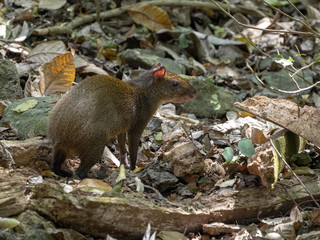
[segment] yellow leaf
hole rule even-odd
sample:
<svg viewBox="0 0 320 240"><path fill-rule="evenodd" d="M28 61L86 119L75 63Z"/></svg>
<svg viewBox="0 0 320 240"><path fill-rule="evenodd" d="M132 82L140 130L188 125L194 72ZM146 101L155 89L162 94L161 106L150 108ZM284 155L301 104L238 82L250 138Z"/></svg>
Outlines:
<svg viewBox="0 0 320 240"><path fill-rule="evenodd" d="M97 191L106 192L112 192L112 187L108 184L100 180L95 179L91 179L87 178L85 179L84 179L78 184L78 188L82 190L82 191L93 192Z"/></svg>
<svg viewBox="0 0 320 240"><path fill-rule="evenodd" d="M39 70L40 74L40 85L41 93L47 95L60 93L61 94L67 92L71 87L75 77L74 53L73 51L68 53L59 55L50 61L42 65Z"/></svg>
<svg viewBox="0 0 320 240"><path fill-rule="evenodd" d="M128 12L133 21L146 27L153 31L157 31L163 29L167 29L174 30L174 28L166 11L165 11L159 7L155 6L154 5L142 2L142 3L135 4L131 6L128 10Z"/></svg>
<svg viewBox="0 0 320 240"><path fill-rule="evenodd" d="M254 118L254 115L250 113L243 111L237 113L237 117L241 117L244 118L249 116L250 117Z"/></svg>
<svg viewBox="0 0 320 240"><path fill-rule="evenodd" d="M21 104L20 104L14 109L12 110L18 113L21 113L26 111L30 109L30 108L34 108L38 103L39 102L35 99L31 99L33 100L29 100Z"/></svg>
<svg viewBox="0 0 320 240"><path fill-rule="evenodd" d="M116 184L117 183L121 181L126 179L126 175L125 168L123 164L121 164L119 174L116 180Z"/></svg>
<svg viewBox="0 0 320 240"><path fill-rule="evenodd" d="M20 225L20 221L16 220L18 219L12 218L4 218L0 217L0 228L9 229L13 228L19 225Z"/></svg>
<svg viewBox="0 0 320 240"><path fill-rule="evenodd" d="M49 177L53 178L55 175L52 171L48 170L44 170L46 171L42 171L41 174L42 177Z"/></svg>

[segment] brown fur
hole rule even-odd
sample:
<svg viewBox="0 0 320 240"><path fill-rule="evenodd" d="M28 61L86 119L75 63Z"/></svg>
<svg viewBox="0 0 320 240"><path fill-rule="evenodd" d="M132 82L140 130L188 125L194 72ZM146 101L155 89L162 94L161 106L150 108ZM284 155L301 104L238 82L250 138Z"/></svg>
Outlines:
<svg viewBox="0 0 320 240"><path fill-rule="evenodd" d="M180 102L189 100L195 97L195 90L190 84L175 74L167 72L162 76L160 70L165 70L159 64L138 79L125 82L113 77L98 75L84 80L78 85L72 88L56 105L50 114L49 119L48 135L53 144L53 160L51 166L52 170L56 173L63 176L72 176L71 172L62 170L61 165L68 156L77 155L81 160L80 166L75 173L81 178L86 177L88 172L94 164L98 162L103 152L105 144L113 137L118 136L119 145L120 147L121 163L125 163L126 155L125 140L127 134L130 155L131 169L135 168L140 136L151 117L160 105L165 102Z"/></svg>

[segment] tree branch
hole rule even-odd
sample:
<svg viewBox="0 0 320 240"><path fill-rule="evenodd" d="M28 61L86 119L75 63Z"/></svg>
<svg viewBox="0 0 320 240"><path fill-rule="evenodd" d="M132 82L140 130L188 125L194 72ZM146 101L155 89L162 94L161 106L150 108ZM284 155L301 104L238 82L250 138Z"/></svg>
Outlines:
<svg viewBox="0 0 320 240"><path fill-rule="evenodd" d="M216 10L225 9L229 9L233 12L241 12L245 14L250 14L256 16L265 16L265 14L261 12L246 6L235 5L229 6L226 4L221 3L218 7L214 5L209 2L189 1L185 1L177 0L173 1L155 0L153 1L144 2L157 6L182 7L190 7L207 8ZM37 35L54 35L71 34L74 29L84 24L90 23L95 21L97 16L96 13L88 15L82 15L77 17L70 22L64 25L60 26L56 26L44 28L38 28L34 30L32 34ZM132 6L121 7L116 9L100 12L100 19L106 19L119 16L125 13Z"/></svg>
<svg viewBox="0 0 320 240"><path fill-rule="evenodd" d="M213 0L210 1L218 8L222 11L234 21L239 25L244 27L263 31L270 33L274 33L291 34L295 34L300 35L311 36L315 37L320 38L320 35L318 34L316 35L312 32L305 32L290 30L282 30L270 29L260 28L252 25L246 24L244 24L240 22L233 16L217 3Z"/></svg>

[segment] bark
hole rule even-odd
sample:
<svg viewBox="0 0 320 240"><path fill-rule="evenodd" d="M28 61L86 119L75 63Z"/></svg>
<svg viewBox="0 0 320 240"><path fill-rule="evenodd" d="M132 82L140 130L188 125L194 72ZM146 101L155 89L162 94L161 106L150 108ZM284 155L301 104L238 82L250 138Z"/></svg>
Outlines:
<svg viewBox="0 0 320 240"><path fill-rule="evenodd" d="M272 99L262 96L255 96L241 103L234 103L235 107L248 112L263 119L274 123L293 132L302 137L308 140L318 146L320 146L320 109L310 106L305 106L301 107L297 104L288 100L280 99Z"/></svg>
<svg viewBox="0 0 320 240"><path fill-rule="evenodd" d="M46 181L42 184L35 185L33 192L31 203L32 209L37 211L41 214L50 217L54 222L59 224L64 227L69 227L81 232L104 238L108 234L119 239L140 239L144 232L149 222L153 231L166 230L172 230L180 232L201 232L203 225L211 222L239 223L257 220L263 217L281 216L285 214L297 203L304 202L308 202L309 196L300 185L296 184L296 180L291 179L283 181L272 190L267 191L264 187L237 190L229 189L225 189L219 193L184 202L180 202L180 207L173 206L162 201L160 206L153 203L145 198L141 195L135 193L123 195L120 197L112 197L90 196L77 191L66 193L63 191L63 187L52 181ZM302 177L310 191L313 193L315 198L320 198L319 186L320 180L314 177Z"/></svg>

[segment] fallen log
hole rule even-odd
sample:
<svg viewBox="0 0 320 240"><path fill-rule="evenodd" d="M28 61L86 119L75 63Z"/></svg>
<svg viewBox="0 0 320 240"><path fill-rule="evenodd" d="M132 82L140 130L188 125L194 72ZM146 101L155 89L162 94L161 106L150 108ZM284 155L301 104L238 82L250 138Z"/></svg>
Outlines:
<svg viewBox="0 0 320 240"><path fill-rule="evenodd" d="M83 233L99 237L104 237L108 234L119 239L141 239L149 222L153 231L166 230L172 230L184 233L201 231L204 224L213 222L236 223L244 223L258 220L263 217L269 217L285 215L295 204L305 202L311 198L298 183L296 179L282 180L273 190L267 191L265 187L260 187L237 190L231 189L223 189L212 195L186 200L178 203L181 207L176 207L166 202L157 201L157 205L145 198L145 194L131 193L123 194L118 197L106 197L84 194L77 190L70 193L64 192L63 187L54 181L50 180L34 186L31 202L31 209L49 217L60 226L71 228ZM302 175L302 179L316 199L320 198L319 186L320 182L319 178Z"/></svg>

